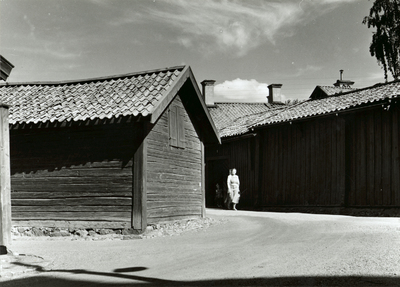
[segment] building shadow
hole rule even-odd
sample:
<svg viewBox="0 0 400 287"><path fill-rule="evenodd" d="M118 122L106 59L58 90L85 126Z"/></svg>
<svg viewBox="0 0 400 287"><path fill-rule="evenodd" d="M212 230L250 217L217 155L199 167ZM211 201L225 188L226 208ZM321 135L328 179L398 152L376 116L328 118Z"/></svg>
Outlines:
<svg viewBox="0 0 400 287"><path fill-rule="evenodd" d="M39 275L6 281L1 283L1 287L23 287L27 286L32 287L39 287L55 286L59 287L76 286L94 287L95 286L105 287L142 286L400 286L400 276L309 276L277 277L244 278L182 281L160 279L132 274L133 273L142 271L148 269L145 267L131 267L116 269L112 272L100 272L80 269L66 270L55 270L45 271L42 267L29 264L19 263L14 264L34 268L39 272ZM99 280L93 281L54 277L54 272L99 276ZM124 283L105 283L99 282L103 276L107 277L132 280L132 282Z"/></svg>

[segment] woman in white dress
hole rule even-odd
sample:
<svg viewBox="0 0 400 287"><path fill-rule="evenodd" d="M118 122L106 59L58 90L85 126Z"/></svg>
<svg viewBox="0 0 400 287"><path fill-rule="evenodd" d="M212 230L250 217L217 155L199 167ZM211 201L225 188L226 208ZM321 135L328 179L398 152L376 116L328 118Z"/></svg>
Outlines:
<svg viewBox="0 0 400 287"><path fill-rule="evenodd" d="M236 206L238 204L240 196L240 192L239 188L240 184L239 178L236 174L236 172L237 172L235 168L233 168L230 173L227 180L228 192L231 198L231 200L233 204L233 209L237 211Z"/></svg>

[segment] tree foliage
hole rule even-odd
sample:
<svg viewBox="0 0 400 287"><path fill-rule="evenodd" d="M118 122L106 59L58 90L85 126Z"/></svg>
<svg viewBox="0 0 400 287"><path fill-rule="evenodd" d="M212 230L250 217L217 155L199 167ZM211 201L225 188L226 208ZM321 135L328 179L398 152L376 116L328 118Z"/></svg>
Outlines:
<svg viewBox="0 0 400 287"><path fill-rule="evenodd" d="M388 72L389 70L395 80L400 78L400 0L375 0L368 17L367 15L363 20L363 24L377 29L373 32L372 41L370 45L370 50L371 56L376 57L379 65L382 65L385 75L385 79L387 82Z"/></svg>

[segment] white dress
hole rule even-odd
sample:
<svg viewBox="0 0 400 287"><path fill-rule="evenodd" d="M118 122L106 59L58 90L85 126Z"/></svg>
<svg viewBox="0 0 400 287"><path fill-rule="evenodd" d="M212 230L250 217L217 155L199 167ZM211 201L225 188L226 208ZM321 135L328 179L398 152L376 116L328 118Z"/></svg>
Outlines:
<svg viewBox="0 0 400 287"><path fill-rule="evenodd" d="M229 175L228 178L228 185L231 192L230 193L231 198L232 202L237 204L239 201L240 195L239 186L240 184L239 179L237 175Z"/></svg>

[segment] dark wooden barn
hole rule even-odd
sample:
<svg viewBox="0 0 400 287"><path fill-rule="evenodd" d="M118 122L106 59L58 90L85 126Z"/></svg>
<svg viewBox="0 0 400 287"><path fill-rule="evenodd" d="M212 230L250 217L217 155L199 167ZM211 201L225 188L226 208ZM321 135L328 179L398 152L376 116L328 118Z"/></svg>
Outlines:
<svg viewBox="0 0 400 287"><path fill-rule="evenodd" d="M214 94L213 87L215 81L209 80L202 81L203 93L208 109L223 141L223 146L215 146L206 149L207 160L206 177L206 202L208 206L224 205L216 199L216 183L225 197L227 189L226 182L228 174L230 168L236 167L242 175L240 178L244 181L242 186L245 186L245 190L242 190L242 195L246 192L246 196L242 196L241 206L254 204L248 200L257 189L255 185L254 174L255 161L259 160L255 156L255 150L256 146L253 141L243 140L242 134L246 133L247 129L234 124L241 119L246 119L251 116L258 115L268 116L275 113L287 105L279 101L275 101L274 94L280 94L280 87L283 85L269 85L269 95L265 97L265 102L216 102L212 99ZM242 140L237 143L239 149L247 152L238 152L234 149L227 148L233 141L237 141L238 137ZM244 135L247 139L250 135ZM224 151L223 155L220 151Z"/></svg>
<svg viewBox="0 0 400 287"><path fill-rule="evenodd" d="M290 106L272 113L261 113L238 118L228 127L221 131L222 144L209 147L206 152L207 174L212 174L222 166L236 167L241 181L242 194L240 204L244 208L292 207L365 208L400 208L400 167L399 154L400 82L396 81L367 88L323 96L321 92L317 98ZM211 176L207 183L209 187L216 184Z"/></svg>
<svg viewBox="0 0 400 287"><path fill-rule="evenodd" d="M208 112L190 67L180 66L163 69L110 77L66 82L5 84L0 86L0 101L10 105L11 190L13 224L27 226L65 225L69 223L86 227L107 227L111 228L130 227L142 230L149 224L176 219L205 216L204 169L204 145L219 143L219 136Z"/></svg>

